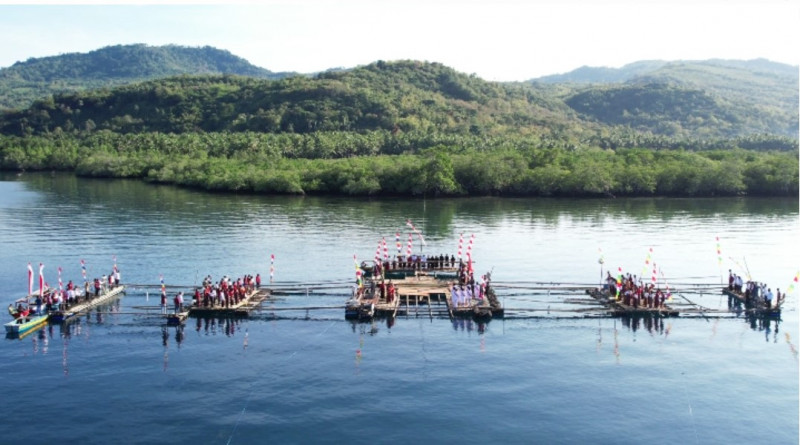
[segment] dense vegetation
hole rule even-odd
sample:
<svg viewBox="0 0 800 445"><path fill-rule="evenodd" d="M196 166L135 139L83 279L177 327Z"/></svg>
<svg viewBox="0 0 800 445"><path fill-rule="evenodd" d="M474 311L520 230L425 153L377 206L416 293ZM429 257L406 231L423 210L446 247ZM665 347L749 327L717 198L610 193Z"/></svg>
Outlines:
<svg viewBox="0 0 800 445"><path fill-rule="evenodd" d="M539 196L641 196L798 195L798 138L741 124L737 110L705 90L664 84L609 87L536 86L487 82L436 63L403 62L378 62L358 69L271 80L226 75L169 77L119 87L58 95L37 101L27 109L4 113L0 119L0 169L65 170L88 176L138 178L211 190L246 191L261 193L448 196L493 194ZM633 103L637 107L636 120L626 116L624 108ZM620 120L600 119L611 113L623 109Z"/></svg>
<svg viewBox="0 0 800 445"><path fill-rule="evenodd" d="M81 175L101 177L123 177L216 190L301 194L306 193L331 193L355 195L485 195L492 194L548 196L708 196L749 194L762 195L798 195L798 151L755 151L738 148L712 149L697 152L681 150L571 148L560 143L545 147L535 139L506 137L487 140L476 136L434 137L425 134L397 136L388 131L353 133L273 134L255 133L117 134L103 130L81 140L71 137L5 137L0 139L0 167L8 169L53 169L74 170Z"/></svg>
<svg viewBox="0 0 800 445"><path fill-rule="evenodd" d="M141 81L185 74L231 74L259 78L284 78L290 73L276 73L257 67L227 51L206 46L196 48L173 45L161 46L148 46L143 44L110 46L86 53L75 53L39 58L32 58L0 70L0 109L16 109L28 106L36 100L57 94L124 85Z"/></svg>

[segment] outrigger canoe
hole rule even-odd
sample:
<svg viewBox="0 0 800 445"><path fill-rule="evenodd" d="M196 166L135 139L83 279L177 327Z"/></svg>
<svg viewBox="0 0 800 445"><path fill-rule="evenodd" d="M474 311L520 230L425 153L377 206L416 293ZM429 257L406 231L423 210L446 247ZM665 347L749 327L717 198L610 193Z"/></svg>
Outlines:
<svg viewBox="0 0 800 445"><path fill-rule="evenodd" d="M48 319L48 314L31 315L18 318L5 324L6 333L14 335L21 335L45 323Z"/></svg>

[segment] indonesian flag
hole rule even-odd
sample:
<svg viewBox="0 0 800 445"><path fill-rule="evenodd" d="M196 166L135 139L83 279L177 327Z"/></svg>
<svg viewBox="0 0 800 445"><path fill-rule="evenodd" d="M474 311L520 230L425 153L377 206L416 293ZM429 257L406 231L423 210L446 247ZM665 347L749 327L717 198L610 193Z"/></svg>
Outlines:
<svg viewBox="0 0 800 445"><path fill-rule="evenodd" d="M40 285L39 293L40 297L43 296L44 289L45 283L44 285L43 273L44 265L40 262L39 269L39 287Z"/></svg>
<svg viewBox="0 0 800 445"><path fill-rule="evenodd" d="M32 295L33 283L33 270L31 264L32 263L28 263L28 289L29 287L28 295Z"/></svg>

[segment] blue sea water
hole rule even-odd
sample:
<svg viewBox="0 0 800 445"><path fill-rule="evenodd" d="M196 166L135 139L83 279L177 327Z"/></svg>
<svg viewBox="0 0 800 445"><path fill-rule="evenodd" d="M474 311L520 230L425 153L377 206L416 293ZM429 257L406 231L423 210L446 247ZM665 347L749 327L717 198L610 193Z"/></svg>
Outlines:
<svg viewBox="0 0 800 445"><path fill-rule="evenodd" d="M754 320L728 313L718 285L729 268L786 290L797 271L798 202L779 199L736 199L540 200L532 199L380 200L212 195L130 181L79 180L67 175L0 176L0 279L7 304L27 292L26 263L45 263L45 276L52 286L59 265L66 279L80 280L80 259L85 259L90 277L109 272L115 256L129 291L114 303L68 324L47 326L24 338L0 341L0 373L7 385L0 443L20 443L42 443L391 443L415 441L423 443L753 443L790 444L798 442L798 290L790 296L780 320ZM425 247L415 235L415 250L455 253L462 233L466 244L474 233L473 255L478 270L490 270L508 317L485 322L431 318L425 309L392 319L357 324L344 320L343 306L354 278L353 258L370 259L383 236L392 250L398 231L405 250L408 217L425 233ZM166 327L154 313L160 275L169 286L190 286L206 275L270 274L270 254L275 254L274 298L248 319L189 319L183 328ZM642 273L648 250L676 293L673 305L692 311L684 297L709 311L653 321L605 317L582 291L599 283L600 267Z"/></svg>

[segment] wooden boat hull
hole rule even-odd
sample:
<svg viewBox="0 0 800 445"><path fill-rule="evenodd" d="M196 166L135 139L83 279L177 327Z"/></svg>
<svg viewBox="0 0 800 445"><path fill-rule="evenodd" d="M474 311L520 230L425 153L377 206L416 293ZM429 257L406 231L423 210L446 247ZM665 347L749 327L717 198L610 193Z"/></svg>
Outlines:
<svg viewBox="0 0 800 445"><path fill-rule="evenodd" d="M44 314L38 316L28 317L27 321L21 322L18 320L13 320L5 325L6 332L13 335L21 335L47 322L48 318L48 314Z"/></svg>
<svg viewBox="0 0 800 445"><path fill-rule="evenodd" d="M188 316L189 312L188 310L182 312L170 314L166 316L168 326L178 326L184 323Z"/></svg>
<svg viewBox="0 0 800 445"><path fill-rule="evenodd" d="M748 310L758 315L762 316L778 318L781 316L781 310L780 306L774 306L767 308L763 303L763 301L755 302L748 302L744 294L729 290L728 288L722 288L722 293L728 296L732 300L735 305L743 305Z"/></svg>
<svg viewBox="0 0 800 445"><path fill-rule="evenodd" d="M671 317L680 316L678 311L666 305L662 307L649 307L643 306L635 307L626 305L611 296L607 291L598 289L587 289L585 292L605 306L610 309L613 315L646 315L662 317Z"/></svg>

